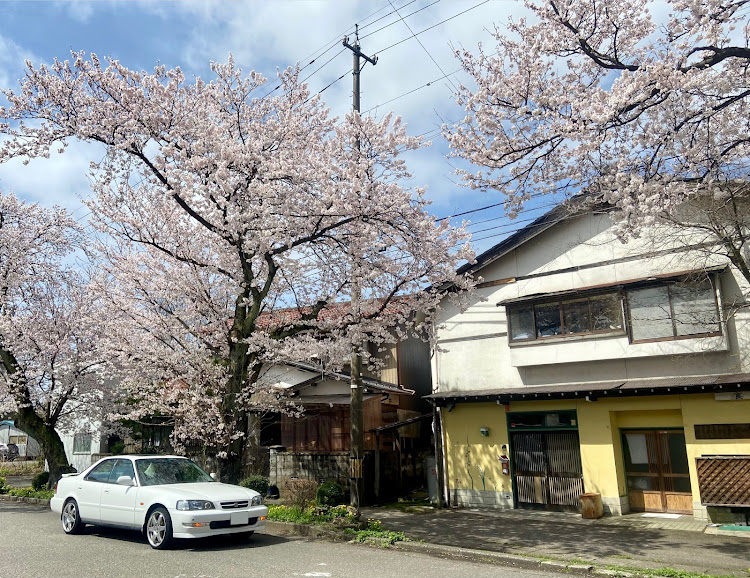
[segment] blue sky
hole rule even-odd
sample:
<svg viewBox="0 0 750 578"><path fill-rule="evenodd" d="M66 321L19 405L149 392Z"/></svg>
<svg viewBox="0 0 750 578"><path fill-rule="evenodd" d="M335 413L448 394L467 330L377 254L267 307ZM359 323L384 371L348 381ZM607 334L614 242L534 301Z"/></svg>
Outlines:
<svg viewBox="0 0 750 578"><path fill-rule="evenodd" d="M0 2L0 87L15 88L22 73L25 57L36 63L68 58L71 49L112 56L131 68L151 70L158 61L170 67L180 66L187 75L209 77L208 64L211 60L225 61L230 51L244 71L257 70L273 79L276 70L301 61L304 66L312 56L331 48L302 73L303 78L334 56L331 62L307 80L312 90L319 91L351 68L351 52L340 53L343 33L351 34L355 23L360 23L362 49L367 55L379 54L378 65L365 67L362 73L362 110L379 117L391 110L402 116L412 134L429 134L432 146L408 156L414 186L427 186L433 214L440 217L468 211L503 201L498 195L484 194L458 186L453 170L457 163L446 159L447 148L437 130L443 121L450 122L462 118L462 112L453 101L451 84L445 78L402 98L397 97L448 74L452 83L469 82L463 74L451 74L459 68L450 46L475 48L478 42L492 43L486 28L505 23L511 12L519 16L523 10L521 3L510 0L427 0L357 1L268 1L230 2L208 1L98 1L90 2ZM45 205L61 204L73 210L77 218L85 220L86 209L81 207L79 197L89 195L87 176L88 159L100 153L95 146L75 143L64 155L31 162L27 167L16 161L0 166L0 188ZM501 206L464 216L472 221L478 250L486 249L522 223L507 224ZM335 115L341 116L351 109L351 74L347 74L322 94ZM423 46L412 35L434 26L418 36ZM376 106L396 98L384 106Z"/></svg>

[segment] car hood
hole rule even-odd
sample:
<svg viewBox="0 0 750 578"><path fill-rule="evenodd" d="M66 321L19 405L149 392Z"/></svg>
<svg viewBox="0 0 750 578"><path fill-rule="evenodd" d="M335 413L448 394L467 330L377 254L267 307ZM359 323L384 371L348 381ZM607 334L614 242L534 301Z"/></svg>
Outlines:
<svg viewBox="0 0 750 578"><path fill-rule="evenodd" d="M143 489L156 491L161 495L167 494L173 496L178 499L203 499L211 501L221 501L226 500L249 499L259 494L253 490L239 486L217 482L206 482L202 483L188 483L148 486Z"/></svg>

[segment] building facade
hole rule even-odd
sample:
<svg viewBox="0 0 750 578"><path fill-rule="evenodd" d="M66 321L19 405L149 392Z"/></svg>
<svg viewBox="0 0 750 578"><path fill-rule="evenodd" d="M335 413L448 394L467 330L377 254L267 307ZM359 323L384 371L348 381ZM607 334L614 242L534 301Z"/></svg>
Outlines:
<svg viewBox="0 0 750 578"><path fill-rule="evenodd" d="M608 212L575 212L561 206L478 257L476 263L464 268L483 279L469 305L462 310L446 302L441 314L437 345L432 361L434 402L439 408L443 432L446 496L453 504L480 507L576 509L583 492L599 494L609 515L637 511L691 514L704 520L713 508L750 507L750 328L744 298L750 288L744 278L712 248L657 229L625 244L616 238Z"/></svg>

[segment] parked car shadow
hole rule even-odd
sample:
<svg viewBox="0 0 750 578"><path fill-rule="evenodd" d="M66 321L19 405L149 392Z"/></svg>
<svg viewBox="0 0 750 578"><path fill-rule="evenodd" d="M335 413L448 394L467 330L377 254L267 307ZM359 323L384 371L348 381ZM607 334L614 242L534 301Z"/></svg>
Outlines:
<svg viewBox="0 0 750 578"><path fill-rule="evenodd" d="M227 535L188 539L177 539L173 542L171 550L211 551L236 550L276 545L292 541L288 538L259 533L255 533L251 538L242 538L235 536ZM121 541L141 544L148 548L148 544L139 531L88 525L83 531L83 535L91 535Z"/></svg>

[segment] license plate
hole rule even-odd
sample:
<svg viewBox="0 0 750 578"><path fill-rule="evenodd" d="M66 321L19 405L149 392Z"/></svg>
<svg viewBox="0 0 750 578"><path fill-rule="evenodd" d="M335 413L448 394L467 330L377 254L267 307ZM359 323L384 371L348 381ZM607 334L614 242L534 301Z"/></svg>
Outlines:
<svg viewBox="0 0 750 578"><path fill-rule="evenodd" d="M230 519L230 523L232 526L241 525L247 525L249 520L249 514L246 512L238 512L234 513L231 513Z"/></svg>

